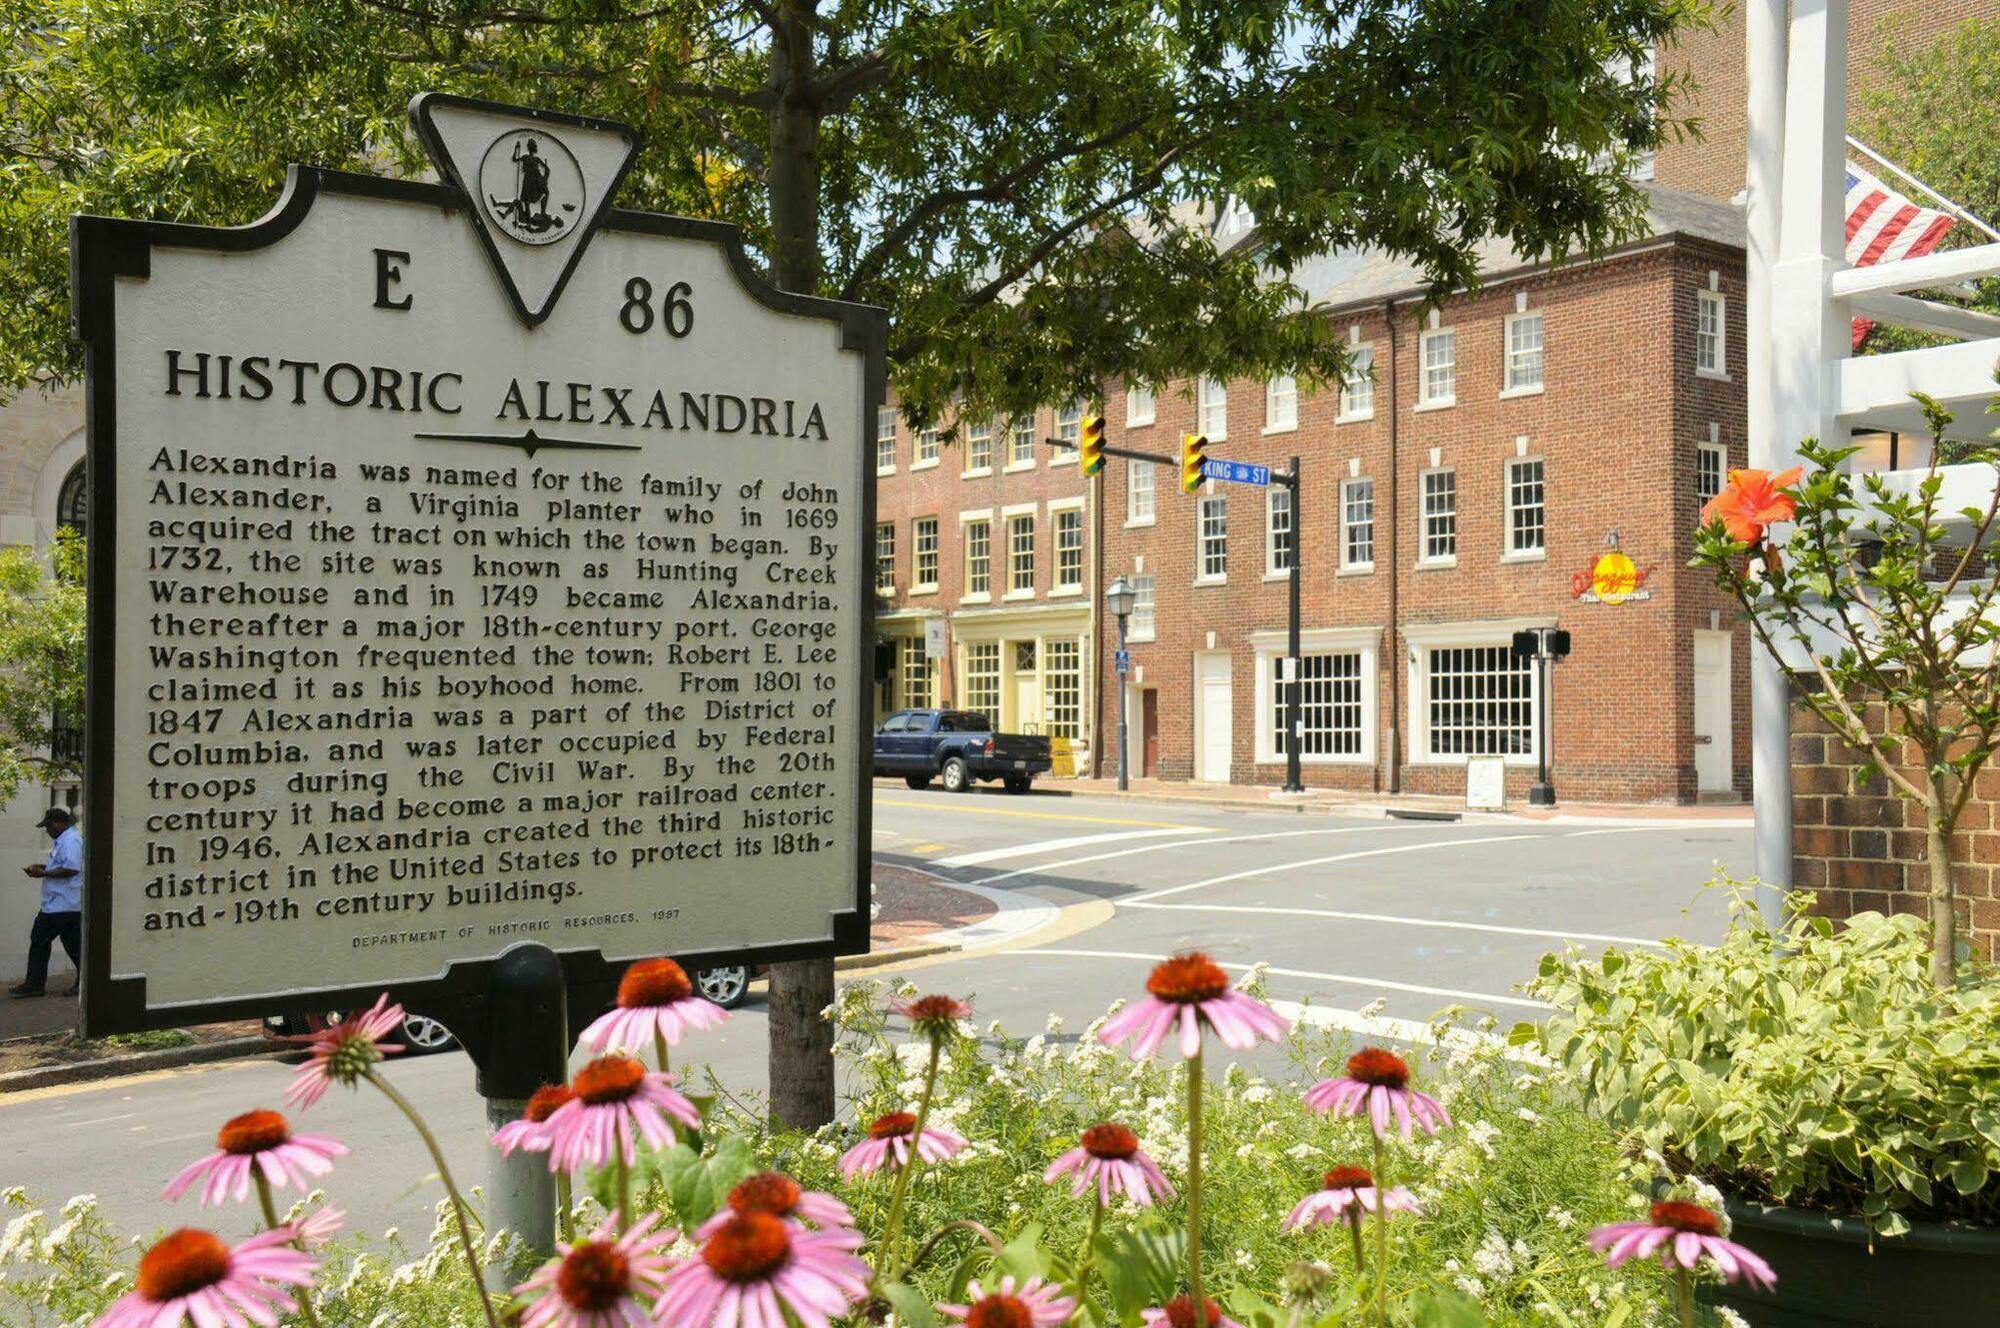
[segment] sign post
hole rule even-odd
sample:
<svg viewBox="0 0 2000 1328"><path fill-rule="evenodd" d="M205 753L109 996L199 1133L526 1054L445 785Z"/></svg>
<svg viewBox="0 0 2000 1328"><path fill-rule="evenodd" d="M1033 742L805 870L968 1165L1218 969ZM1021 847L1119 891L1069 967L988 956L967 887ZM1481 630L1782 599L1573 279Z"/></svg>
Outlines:
<svg viewBox="0 0 2000 1328"><path fill-rule="evenodd" d="M1530 806L1553 807L1557 801L1550 776L1549 748L1552 739L1553 679L1552 665L1567 657L1571 650L1571 634L1566 630L1550 627L1525 629L1515 632L1512 639L1512 652L1516 658L1535 662L1541 702L1537 709L1537 780L1528 793Z"/></svg>
<svg viewBox="0 0 2000 1328"><path fill-rule="evenodd" d="M84 1029L89 1036L364 1003L383 990L457 1034L497 1111L563 1074L571 1023L604 1005L626 961L666 953L693 967L856 953L868 948L868 740L873 630L866 554L874 491L864 443L885 391L882 311L781 293L755 276L733 227L615 208L637 133L609 122L426 93L410 112L445 184L293 168L277 207L251 226L225 229L81 216L72 222L76 325L86 351L91 496Z"/></svg>

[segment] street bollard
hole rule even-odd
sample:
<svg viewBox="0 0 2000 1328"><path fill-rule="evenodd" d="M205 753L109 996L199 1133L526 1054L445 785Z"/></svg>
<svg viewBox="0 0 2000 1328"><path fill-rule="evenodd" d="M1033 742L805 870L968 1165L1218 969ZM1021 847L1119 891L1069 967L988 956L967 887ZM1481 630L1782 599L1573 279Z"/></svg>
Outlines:
<svg viewBox="0 0 2000 1328"><path fill-rule="evenodd" d="M485 1100L489 1132L520 1117L528 1097L542 1085L566 1081L569 1044L565 984L560 960L547 946L525 945L509 951L495 963L486 1004L483 1055L477 1066L477 1090ZM539 1257L553 1253L555 1239L555 1186L545 1153L518 1150L506 1157L489 1147L486 1173L489 1231L511 1231ZM491 1285L505 1285L505 1269L488 1270Z"/></svg>

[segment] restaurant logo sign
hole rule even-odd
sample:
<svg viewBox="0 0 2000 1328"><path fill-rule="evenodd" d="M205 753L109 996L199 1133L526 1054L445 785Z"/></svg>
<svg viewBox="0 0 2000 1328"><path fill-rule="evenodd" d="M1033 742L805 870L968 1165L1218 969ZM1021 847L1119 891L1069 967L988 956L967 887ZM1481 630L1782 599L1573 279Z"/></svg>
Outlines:
<svg viewBox="0 0 2000 1328"><path fill-rule="evenodd" d="M1653 594L1646 584L1658 565L1639 566L1619 548L1619 533L1614 530L1607 534L1606 548L1587 569L1574 573L1571 578L1572 597L1579 602L1613 605L1649 600Z"/></svg>

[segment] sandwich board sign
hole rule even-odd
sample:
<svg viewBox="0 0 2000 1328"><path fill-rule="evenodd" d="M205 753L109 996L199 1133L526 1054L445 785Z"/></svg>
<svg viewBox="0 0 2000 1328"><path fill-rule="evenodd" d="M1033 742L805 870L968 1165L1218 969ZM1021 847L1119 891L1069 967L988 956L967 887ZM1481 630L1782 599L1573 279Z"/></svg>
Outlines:
<svg viewBox="0 0 2000 1328"><path fill-rule="evenodd" d="M876 309L779 293L755 274L732 227L617 208L637 134L610 122L425 93L410 109L441 184L294 167L279 203L255 224L229 229L81 216L72 223L76 326L86 350L90 496L85 1031L92 1035L365 1002L380 990L453 1026L479 1005L495 964L524 944L554 952L568 991L602 998L630 958L754 962L867 949L870 606L866 544L874 523L869 433L884 391L885 317Z"/></svg>

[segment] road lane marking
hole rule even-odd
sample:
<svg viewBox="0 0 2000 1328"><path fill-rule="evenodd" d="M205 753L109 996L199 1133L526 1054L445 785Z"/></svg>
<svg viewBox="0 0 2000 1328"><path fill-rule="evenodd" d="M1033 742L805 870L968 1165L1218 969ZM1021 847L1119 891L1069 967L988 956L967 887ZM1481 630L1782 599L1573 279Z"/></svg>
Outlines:
<svg viewBox="0 0 2000 1328"><path fill-rule="evenodd" d="M935 812L943 811L991 816L1023 818L1067 822L1142 827L1157 827L1197 832L1203 828L1182 823L1126 819L1066 813L1045 812L1022 809L991 807L947 801L921 802L894 799L876 798L873 805L916 809Z"/></svg>
<svg viewBox="0 0 2000 1328"><path fill-rule="evenodd" d="M1118 904L1120 908L1313 917L1418 927L1485 932L1501 934L1652 947L1661 947L1662 941L1625 936L1547 929L1348 911L1286 907L1190 904L1165 904L1138 902Z"/></svg>
<svg viewBox="0 0 2000 1328"><path fill-rule="evenodd" d="M1052 872L1101 861L1192 846L1205 846L1319 835L1344 834L1380 830L1413 828L1414 822L1385 821L1378 824L1317 828L1308 830L1278 831L1204 839L1191 839L1162 844L1153 844L1003 872L980 879L979 884L990 886L1018 877Z"/></svg>
<svg viewBox="0 0 2000 1328"><path fill-rule="evenodd" d="M1364 858L1434 849L1545 838L1535 833L1425 841L1376 849L1363 850L1313 859L1268 865L1147 893L1128 901L1119 901L1120 906L1129 906L1193 890L1274 873Z"/></svg>
<svg viewBox="0 0 2000 1328"><path fill-rule="evenodd" d="M1532 1048L1509 1045L1505 1038L1473 1028L1450 1026L1437 1036L1429 1023L1380 1014L1370 1015L1357 1011L1273 999L1269 1003L1280 1015L1297 1023L1338 1029L1371 1038L1444 1048L1462 1047L1473 1050L1499 1047L1502 1058L1520 1063L1547 1067L1549 1060Z"/></svg>
<svg viewBox="0 0 2000 1328"><path fill-rule="evenodd" d="M960 854L939 860L934 866L947 869L971 866L1016 857L1105 843L1201 832L1201 827L1172 826L1168 827L1067 837ZM1209 842L1197 840L1189 842Z"/></svg>
<svg viewBox="0 0 2000 1328"><path fill-rule="evenodd" d="M1522 998L1344 974L1336 974L1266 965L1263 970L1269 974L1323 982L1446 997L1473 1002L1510 1005L1533 1009L1550 1009L1545 1003ZM1054 948L1024 948L1004 952L1017 957L1043 955L1061 957L1131 960L1158 963L1169 957L1163 954ZM1248 971L1253 965L1235 963L1219 963L1222 968Z"/></svg>

